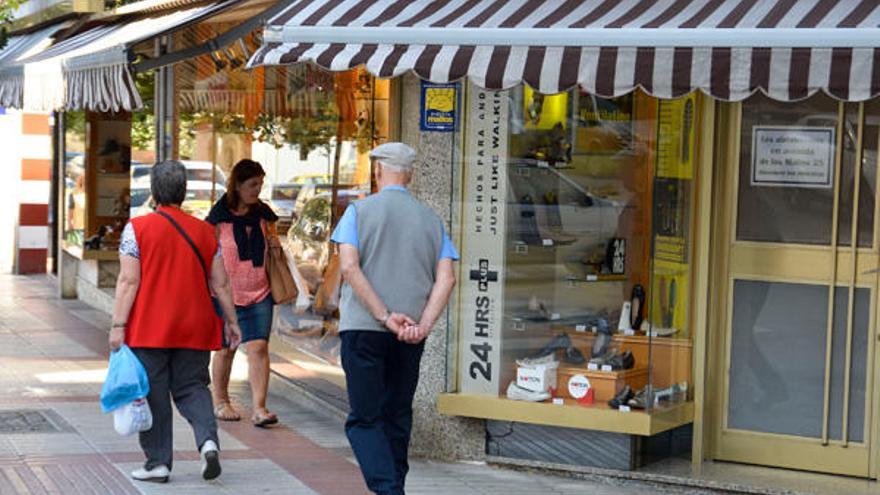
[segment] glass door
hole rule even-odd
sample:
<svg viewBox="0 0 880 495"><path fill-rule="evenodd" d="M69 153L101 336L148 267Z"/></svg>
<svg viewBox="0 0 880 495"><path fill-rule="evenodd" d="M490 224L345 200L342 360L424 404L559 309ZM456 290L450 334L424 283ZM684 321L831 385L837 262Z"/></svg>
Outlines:
<svg viewBox="0 0 880 495"><path fill-rule="evenodd" d="M715 322L724 330L719 349L725 365L719 377L715 459L859 476L871 476L870 461L874 345L877 282L876 199L878 133L880 128L880 105L843 104L821 94L799 103L780 103L758 94L732 109L726 121L730 143L719 189L724 199L718 224L723 272L716 285L721 310Z"/></svg>

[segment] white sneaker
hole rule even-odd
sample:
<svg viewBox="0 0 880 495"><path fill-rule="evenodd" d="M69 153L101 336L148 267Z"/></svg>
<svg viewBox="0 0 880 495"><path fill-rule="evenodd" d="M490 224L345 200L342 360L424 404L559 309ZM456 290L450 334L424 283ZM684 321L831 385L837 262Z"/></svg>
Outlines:
<svg viewBox="0 0 880 495"><path fill-rule="evenodd" d="M221 468L219 460L219 452L217 444L212 440L207 440L203 445L201 449L201 472L204 480L212 480L218 477L221 473Z"/></svg>
<svg viewBox="0 0 880 495"><path fill-rule="evenodd" d="M160 483L164 483L168 481L170 473L169 469L164 464L147 471L144 467L131 472L131 477L136 480L140 481Z"/></svg>
<svg viewBox="0 0 880 495"><path fill-rule="evenodd" d="M540 402L549 399L552 395L548 392L534 392L518 386L513 379L507 389L507 395L508 399L535 402Z"/></svg>

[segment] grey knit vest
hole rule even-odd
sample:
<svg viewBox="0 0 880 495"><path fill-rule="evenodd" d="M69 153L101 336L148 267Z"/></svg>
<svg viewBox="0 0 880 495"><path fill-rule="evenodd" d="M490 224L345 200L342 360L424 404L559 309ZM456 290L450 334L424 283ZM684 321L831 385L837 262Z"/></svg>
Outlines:
<svg viewBox="0 0 880 495"><path fill-rule="evenodd" d="M418 322L426 305L435 280L436 265L442 248L443 234L442 220L429 208L417 200L408 191L386 190L354 203L356 209L360 264L362 270L370 284L391 312L404 313ZM387 331L370 313L356 296L348 283L344 283L341 294L339 330L343 331L354 330Z"/></svg>

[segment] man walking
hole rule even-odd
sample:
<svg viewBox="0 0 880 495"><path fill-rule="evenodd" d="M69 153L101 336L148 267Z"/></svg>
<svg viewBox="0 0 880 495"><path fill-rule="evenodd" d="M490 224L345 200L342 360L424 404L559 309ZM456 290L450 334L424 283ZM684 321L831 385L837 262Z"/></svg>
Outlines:
<svg viewBox="0 0 880 495"><path fill-rule="evenodd" d="M415 199L406 189L411 179L416 152L404 143L387 143L377 147L370 153L379 193L350 205L340 220L331 240L339 245L340 263L344 279L340 307L341 357L345 373L351 411L345 425L346 432L369 489L378 494L403 494L408 467L408 447L412 424L412 402L419 376L419 366L425 339L446 305L454 285L453 261L458 260L458 255L446 233L442 221L432 210Z"/></svg>

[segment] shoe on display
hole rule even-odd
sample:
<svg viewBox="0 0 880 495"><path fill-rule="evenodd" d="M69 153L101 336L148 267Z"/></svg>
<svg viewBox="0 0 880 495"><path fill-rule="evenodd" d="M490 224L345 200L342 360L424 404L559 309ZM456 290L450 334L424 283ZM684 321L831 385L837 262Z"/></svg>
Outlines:
<svg viewBox="0 0 880 495"><path fill-rule="evenodd" d="M644 318L644 309L646 297L645 288L640 284L635 284L632 289L631 293L630 320L630 329L640 329Z"/></svg>
<svg viewBox="0 0 880 495"><path fill-rule="evenodd" d="M622 405L627 404L630 399L633 398L633 394L632 390L629 385L625 385L624 387L615 397L608 401L607 405L613 409L618 409Z"/></svg>
<svg viewBox="0 0 880 495"><path fill-rule="evenodd" d="M569 346L565 351L563 358L563 361L567 364L580 365L586 363L586 358L580 350L573 346Z"/></svg>
<svg viewBox="0 0 880 495"><path fill-rule="evenodd" d="M564 350L572 347L572 343L568 335L563 333L556 336L547 344L538 351L526 358L529 359L533 359L542 358L546 356L555 354L556 351L560 350Z"/></svg>
<svg viewBox="0 0 880 495"><path fill-rule="evenodd" d="M520 199L520 220L519 224L520 230L520 240L528 245L542 245L542 239L538 227L534 201L528 193Z"/></svg>
<svg viewBox="0 0 880 495"><path fill-rule="evenodd" d="M601 368L604 365L608 364L610 360L614 359L620 352L616 349L612 348L607 350L604 354L590 359L589 364L594 365Z"/></svg>
<svg viewBox="0 0 880 495"><path fill-rule="evenodd" d="M667 328L653 327L650 329L650 333L652 336L663 337L667 337L672 335L678 332L678 328Z"/></svg>
<svg viewBox="0 0 880 495"><path fill-rule="evenodd" d="M654 394L651 393L651 385L647 385L626 402L631 408L638 409L647 409L649 404L653 406L653 400Z"/></svg>
<svg viewBox="0 0 880 495"><path fill-rule="evenodd" d="M221 468L219 460L219 452L217 444L212 440L207 440L203 445L200 452L201 462L201 471L203 479L208 480L212 480L218 477L221 473Z"/></svg>
<svg viewBox="0 0 880 495"><path fill-rule="evenodd" d="M621 353L620 352L605 361L605 365L610 365L613 371L626 370L633 368L635 364L635 360L631 350L627 350Z"/></svg>
<svg viewBox="0 0 880 495"><path fill-rule="evenodd" d="M540 402L549 399L552 395L548 392L536 392L518 386L514 379L509 385L506 392L507 397L512 400L516 400L534 402Z"/></svg>
<svg viewBox="0 0 880 495"><path fill-rule="evenodd" d="M612 343L612 336L608 333L604 332L600 329L595 338L593 342L591 353L592 358L600 357L607 354L609 345ZM606 323L606 330L607 328L607 321Z"/></svg>
<svg viewBox="0 0 880 495"><path fill-rule="evenodd" d="M168 481L170 474L169 470L165 465L161 465L149 470L141 468L131 472L131 476L134 480L141 481L159 483L164 483Z"/></svg>
<svg viewBox="0 0 880 495"><path fill-rule="evenodd" d="M544 356L536 358L522 358L515 361L517 365L526 367L535 366L558 366L558 361L554 353Z"/></svg>

